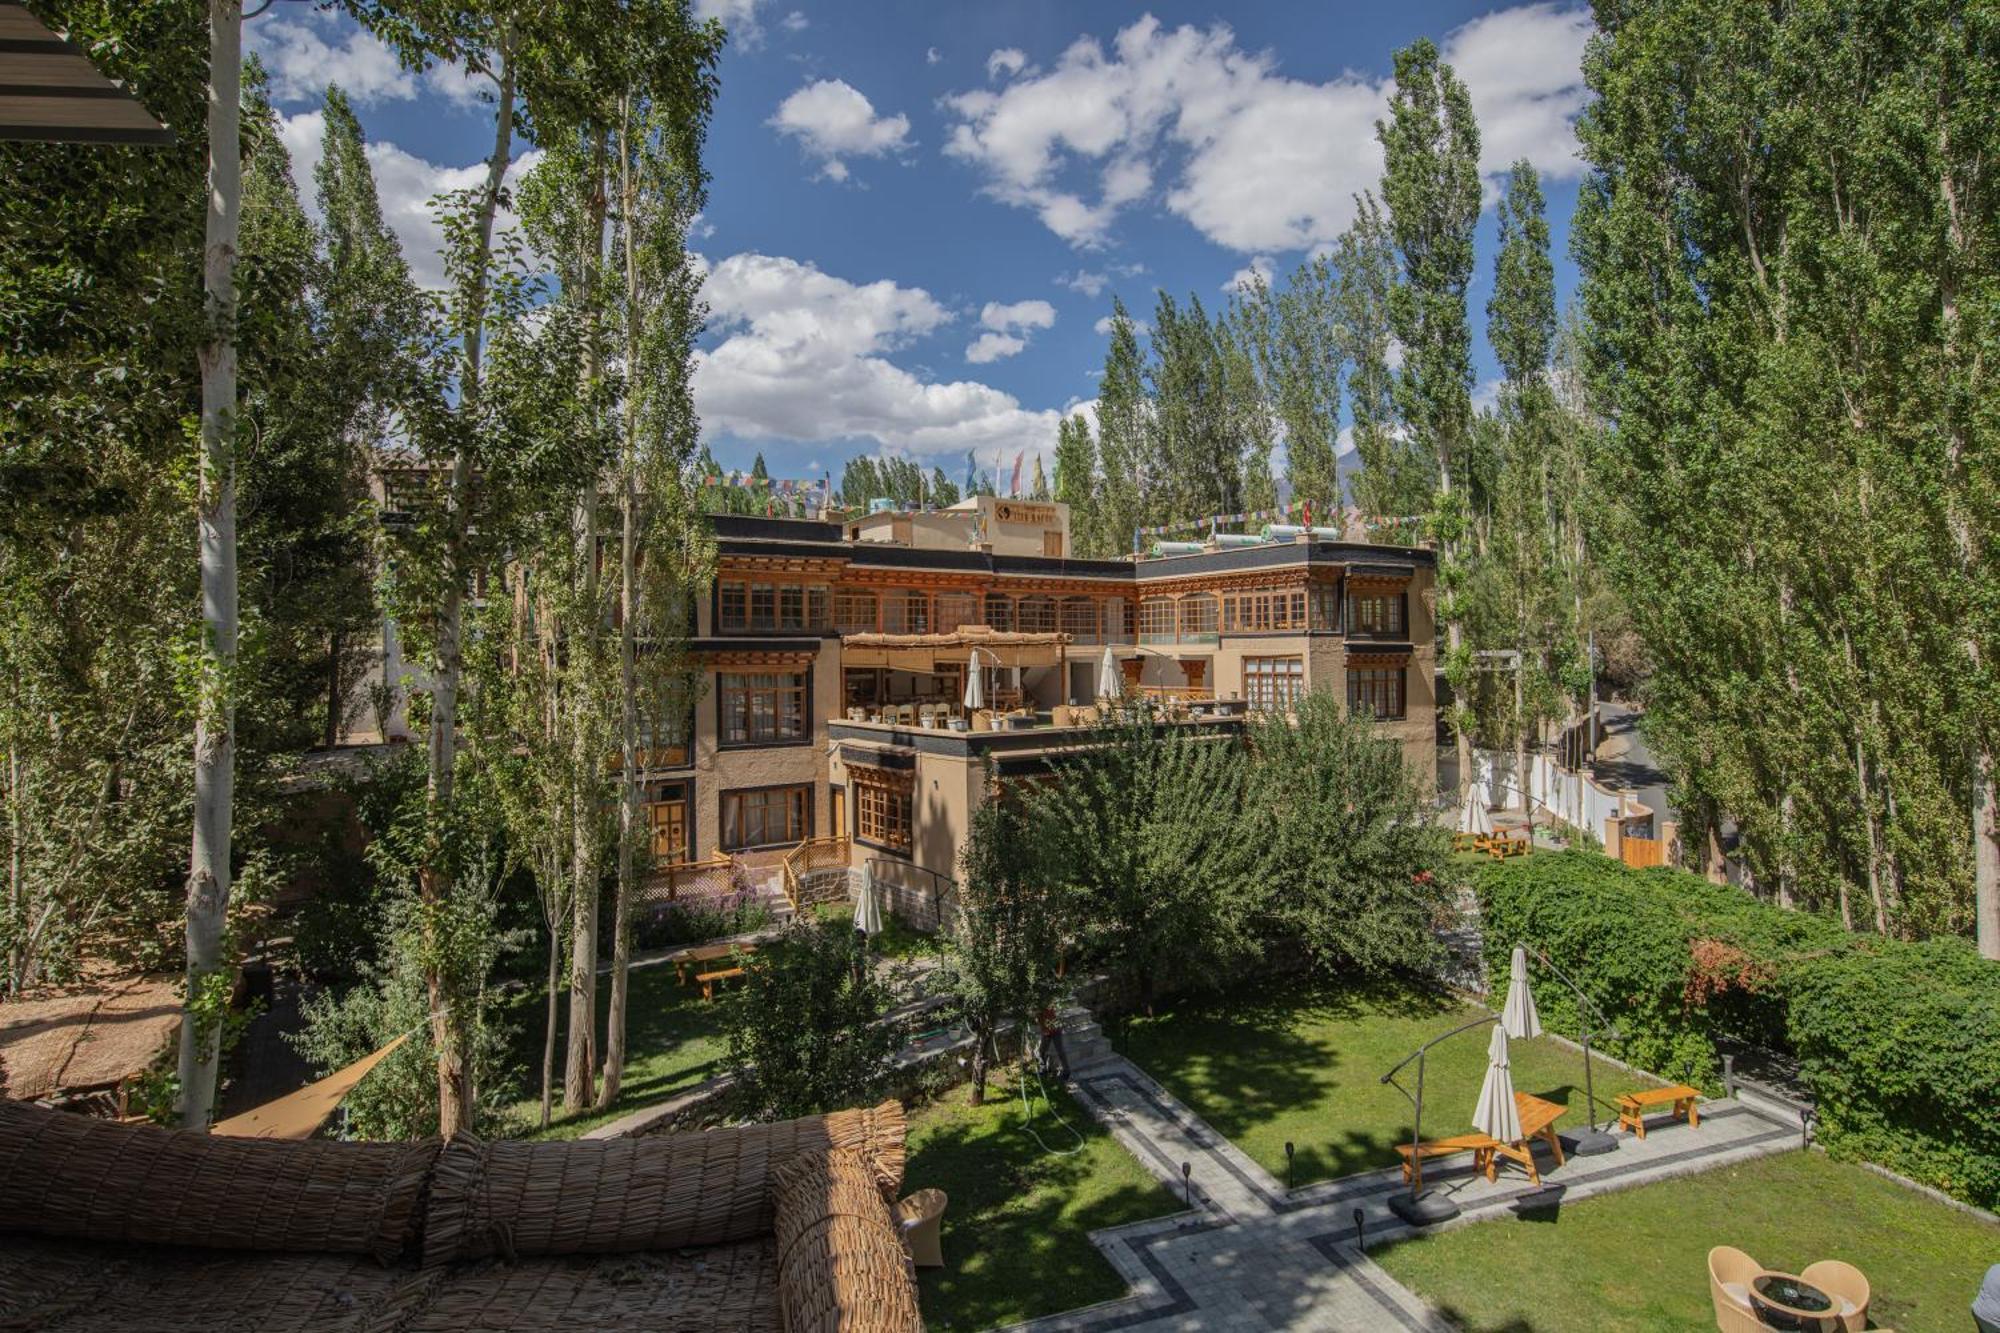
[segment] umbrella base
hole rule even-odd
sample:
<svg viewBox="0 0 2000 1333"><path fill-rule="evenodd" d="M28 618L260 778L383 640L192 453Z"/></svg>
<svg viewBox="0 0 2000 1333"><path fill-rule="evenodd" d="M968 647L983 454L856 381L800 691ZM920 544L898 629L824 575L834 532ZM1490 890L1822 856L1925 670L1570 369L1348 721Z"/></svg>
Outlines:
<svg viewBox="0 0 2000 1333"><path fill-rule="evenodd" d="M1606 1154L1616 1151L1619 1146L1619 1138L1606 1130L1592 1128L1578 1134L1567 1150L1573 1155L1589 1156Z"/></svg>
<svg viewBox="0 0 2000 1333"><path fill-rule="evenodd" d="M1420 1227L1432 1226L1458 1217L1461 1210L1448 1199L1431 1189L1414 1194L1398 1193L1389 1198L1388 1205L1391 1211L1411 1226Z"/></svg>

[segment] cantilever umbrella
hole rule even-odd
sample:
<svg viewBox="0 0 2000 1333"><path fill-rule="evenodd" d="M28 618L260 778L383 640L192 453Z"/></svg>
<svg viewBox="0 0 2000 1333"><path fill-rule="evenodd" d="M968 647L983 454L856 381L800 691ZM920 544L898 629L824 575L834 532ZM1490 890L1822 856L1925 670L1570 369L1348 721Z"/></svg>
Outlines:
<svg viewBox="0 0 2000 1333"><path fill-rule="evenodd" d="M1511 1076L1507 1034L1504 1027L1495 1025L1489 1043L1489 1064L1472 1119L1473 1126L1504 1144L1515 1143L1523 1137Z"/></svg>
<svg viewBox="0 0 2000 1333"><path fill-rule="evenodd" d="M1100 665L1099 697L1107 699L1116 698L1120 693L1118 664L1112 647L1107 644Z"/></svg>
<svg viewBox="0 0 2000 1333"><path fill-rule="evenodd" d="M1509 1037L1515 1039L1526 1039L1540 1036L1542 1031L1534 998L1527 977L1527 959L1525 947L1518 945L1512 951L1509 986L1502 1010L1501 1026Z"/></svg>

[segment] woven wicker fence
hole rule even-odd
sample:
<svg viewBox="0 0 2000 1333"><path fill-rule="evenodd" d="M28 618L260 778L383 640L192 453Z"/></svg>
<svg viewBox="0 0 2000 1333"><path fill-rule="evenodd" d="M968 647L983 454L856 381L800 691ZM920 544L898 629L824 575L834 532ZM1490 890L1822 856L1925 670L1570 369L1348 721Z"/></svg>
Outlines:
<svg viewBox="0 0 2000 1333"><path fill-rule="evenodd" d="M120 1243L136 1242L221 1248L367 1254L388 1262L415 1239L421 1191L439 1151L436 1140L379 1144L274 1141L222 1137L105 1121L16 1102L0 1102L0 1229Z"/></svg>
<svg viewBox="0 0 2000 1333"><path fill-rule="evenodd" d="M905 1118L899 1104L891 1100L873 1108L776 1123L671 1135L558 1143L481 1142L466 1135L453 1139L439 1159L425 1230L424 1261L427 1266L496 1254L523 1256L658 1250L741 1241L769 1233L774 1223L770 1187L773 1171L792 1158L838 1148L858 1151L874 1164L887 1191L899 1189L904 1165Z"/></svg>
<svg viewBox="0 0 2000 1333"><path fill-rule="evenodd" d="M916 1301L913 1269L896 1232L879 1178L865 1155L845 1149L797 1157L778 1169L773 1180L779 1297L787 1333L922 1333L923 1325Z"/></svg>

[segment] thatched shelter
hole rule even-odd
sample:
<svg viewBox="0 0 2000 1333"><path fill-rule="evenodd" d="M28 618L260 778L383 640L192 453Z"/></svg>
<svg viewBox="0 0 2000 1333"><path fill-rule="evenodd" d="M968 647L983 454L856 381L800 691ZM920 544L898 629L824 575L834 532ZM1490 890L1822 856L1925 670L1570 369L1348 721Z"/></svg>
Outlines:
<svg viewBox="0 0 2000 1333"><path fill-rule="evenodd" d="M484 1142L473 1138L381 1144L234 1139L104 1121L0 1101L0 1329L313 1330L777 1330L789 1327L780 1310L813 1313L799 1328L919 1331L913 1272L890 1219L904 1164L904 1117L897 1103L780 1123L646 1138L550 1143Z"/></svg>

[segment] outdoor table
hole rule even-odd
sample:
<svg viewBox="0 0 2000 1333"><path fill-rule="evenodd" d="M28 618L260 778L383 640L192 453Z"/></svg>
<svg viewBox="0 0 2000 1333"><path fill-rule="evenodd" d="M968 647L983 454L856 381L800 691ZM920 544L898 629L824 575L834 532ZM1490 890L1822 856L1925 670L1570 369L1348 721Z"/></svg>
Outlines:
<svg viewBox="0 0 2000 1333"><path fill-rule="evenodd" d="M1489 1181L1497 1180L1497 1156L1506 1156L1524 1166L1533 1180L1539 1183L1539 1172L1533 1160L1530 1144L1539 1136L1550 1145L1558 1166L1566 1163L1563 1149L1553 1123L1568 1109L1561 1105L1518 1091L1514 1095L1523 1136L1514 1144L1500 1144L1485 1150L1476 1165L1482 1167Z"/></svg>
<svg viewBox="0 0 2000 1333"><path fill-rule="evenodd" d="M672 961L676 971L678 984L687 985L690 971L698 964L727 958L739 949L747 954L754 952L754 945L722 943L693 946L683 949L673 956Z"/></svg>
<svg viewBox="0 0 2000 1333"><path fill-rule="evenodd" d="M1768 1270L1752 1279L1748 1294L1753 1308L1766 1325L1780 1329L1821 1331L1840 1327L1838 1301L1797 1275Z"/></svg>

